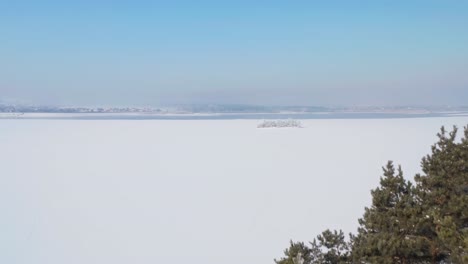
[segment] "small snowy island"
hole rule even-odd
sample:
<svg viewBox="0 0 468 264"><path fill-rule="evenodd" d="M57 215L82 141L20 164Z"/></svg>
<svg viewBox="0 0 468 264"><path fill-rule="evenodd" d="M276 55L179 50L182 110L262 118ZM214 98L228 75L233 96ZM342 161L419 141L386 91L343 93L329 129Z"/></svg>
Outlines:
<svg viewBox="0 0 468 264"><path fill-rule="evenodd" d="M287 120L263 120L259 125L258 123L257 128L286 128L290 127L295 128L302 128L301 122L297 120L289 119Z"/></svg>

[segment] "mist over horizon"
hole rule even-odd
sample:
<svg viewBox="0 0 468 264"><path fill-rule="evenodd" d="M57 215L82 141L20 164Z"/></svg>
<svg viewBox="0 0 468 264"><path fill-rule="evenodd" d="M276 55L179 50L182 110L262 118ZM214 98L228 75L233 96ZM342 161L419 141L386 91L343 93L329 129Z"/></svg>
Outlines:
<svg viewBox="0 0 468 264"><path fill-rule="evenodd" d="M254 108L275 108L279 109L296 108L336 109L350 109L354 108L358 109L373 108L385 108L389 109L393 108L398 109L410 108L419 109L463 109L468 107L468 103L460 104L389 104L258 104L236 103L219 103L215 102L203 103L176 103L154 104L108 104L104 103L88 104L66 104L44 103L37 103L29 101L13 99L0 99L0 106L48 107L55 108L138 108L172 108L176 109L193 108L203 108L232 107L245 109Z"/></svg>

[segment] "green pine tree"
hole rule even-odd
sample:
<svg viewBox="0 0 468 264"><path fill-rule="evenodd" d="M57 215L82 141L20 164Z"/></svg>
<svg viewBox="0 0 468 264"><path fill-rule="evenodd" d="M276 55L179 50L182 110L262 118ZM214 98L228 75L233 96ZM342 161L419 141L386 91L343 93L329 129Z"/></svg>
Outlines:
<svg viewBox="0 0 468 264"><path fill-rule="evenodd" d="M349 244L345 240L344 234L341 230L337 231L331 231L327 229L320 234L317 238L319 242L318 247L324 249L322 253L323 257L322 256L323 261L319 263L332 264L339 264L350 263Z"/></svg>
<svg viewBox="0 0 468 264"><path fill-rule="evenodd" d="M427 239L431 244L431 253L433 261L443 261L451 263L468 263L468 127L465 127L463 136L461 141L457 141L457 129L456 127L448 134L443 127L438 135L439 141L432 147L432 154L424 157L421 164L424 175L416 175L415 179L416 183L416 191L417 197L420 202L424 215L418 227L420 231Z"/></svg>
<svg viewBox="0 0 468 264"><path fill-rule="evenodd" d="M317 262L318 260L316 255L313 255L318 253L315 251L314 253L314 250L306 245L302 242L296 242L290 241L290 247L283 252L285 256L278 260L275 259L275 263L280 264L296 264L295 260L299 253L304 260L303 264L317 264L322 262Z"/></svg>
<svg viewBox="0 0 468 264"><path fill-rule="evenodd" d="M360 225L357 235L351 235L349 244L345 242L343 232L326 230L310 243L310 248L303 243L291 243L290 248L285 250L285 256L276 264L295 264L299 252L304 260L304 264L373 263L392 264L396 263L407 264L427 264L431 263L448 264L468 263L468 125L464 130L464 136L457 142L457 128L448 134L443 127L438 135L439 140L432 148L432 153L423 158L421 163L423 174L415 176L415 186L405 179L400 167L396 170L391 161L383 169L384 173L380 181L380 186L371 192L372 196L372 204L370 208L366 208L363 218L358 220Z"/></svg>
<svg viewBox="0 0 468 264"><path fill-rule="evenodd" d="M428 243L425 238L419 235L416 231L417 222L420 215L421 211L414 197L412 184L408 181L404 179L401 167L396 171L392 162L390 160L383 169L384 173L380 181L380 186L371 192L372 196L372 207L366 208L363 218L358 220L360 225L357 236L352 238L353 245L352 250L353 259L357 263L414 263L419 260L424 260L428 258Z"/></svg>
<svg viewBox="0 0 468 264"><path fill-rule="evenodd" d="M295 260L299 253L300 253L304 261L303 264L342 264L351 263L350 261L349 244L345 241L345 237L343 231L331 231L327 229L317 236L317 238L310 242L310 247L301 242L295 243L291 241L290 243L290 247L284 251L284 257L279 260L274 260L278 264L296 264Z"/></svg>

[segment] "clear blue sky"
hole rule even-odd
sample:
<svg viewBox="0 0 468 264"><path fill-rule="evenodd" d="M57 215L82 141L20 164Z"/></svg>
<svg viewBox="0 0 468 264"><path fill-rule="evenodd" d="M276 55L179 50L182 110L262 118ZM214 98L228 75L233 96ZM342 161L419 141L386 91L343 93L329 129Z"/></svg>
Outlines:
<svg viewBox="0 0 468 264"><path fill-rule="evenodd" d="M152 105L190 103L226 103L304 105L337 105L468 104L468 1L216 1L21 1L0 1L0 101L17 100L27 103L69 105Z"/></svg>

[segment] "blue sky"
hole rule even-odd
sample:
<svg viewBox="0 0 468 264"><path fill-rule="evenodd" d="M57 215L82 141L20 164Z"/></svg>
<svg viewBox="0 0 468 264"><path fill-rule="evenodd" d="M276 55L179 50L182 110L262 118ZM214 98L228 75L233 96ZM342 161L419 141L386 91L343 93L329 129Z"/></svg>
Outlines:
<svg viewBox="0 0 468 264"><path fill-rule="evenodd" d="M416 104L420 105L463 104L468 101L468 2L462 1L168 1L22 1L0 1L0 100L42 104L73 105L143 105L220 103L225 104L328 105L393 105Z"/></svg>

